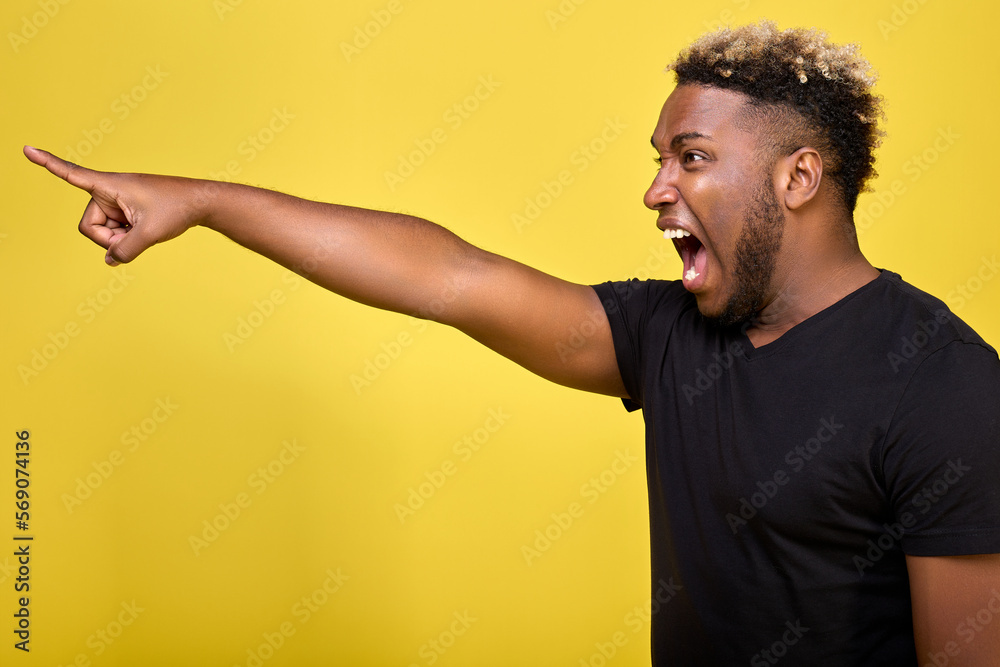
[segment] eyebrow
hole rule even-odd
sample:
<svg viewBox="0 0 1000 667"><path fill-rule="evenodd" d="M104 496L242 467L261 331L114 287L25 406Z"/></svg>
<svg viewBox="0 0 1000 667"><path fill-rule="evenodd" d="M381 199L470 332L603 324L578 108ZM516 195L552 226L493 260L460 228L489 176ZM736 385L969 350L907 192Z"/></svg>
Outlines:
<svg viewBox="0 0 1000 667"><path fill-rule="evenodd" d="M676 134L671 140L669 145L672 149L689 140L699 138L714 142L715 140L709 135L694 131ZM655 150L659 150L656 145L654 138L651 136L650 143Z"/></svg>

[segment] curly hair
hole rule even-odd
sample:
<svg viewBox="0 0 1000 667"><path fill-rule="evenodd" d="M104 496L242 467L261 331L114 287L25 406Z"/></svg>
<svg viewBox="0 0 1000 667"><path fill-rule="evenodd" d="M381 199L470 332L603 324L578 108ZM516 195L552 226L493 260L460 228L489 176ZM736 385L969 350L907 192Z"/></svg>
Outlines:
<svg viewBox="0 0 1000 667"><path fill-rule="evenodd" d="M876 76L867 60L860 56L857 44L835 45L828 41L826 33L812 29L789 29L780 32L771 20L720 30L703 36L688 47L666 69L675 73L678 84L700 84L739 92L750 98L746 118L769 137L772 150L785 150L789 153L808 143L819 151L824 161L824 170L838 190L849 212L854 210L860 192L869 190L868 182L877 175L874 166L875 152L884 134L877 124L884 116L881 97L872 92Z"/></svg>

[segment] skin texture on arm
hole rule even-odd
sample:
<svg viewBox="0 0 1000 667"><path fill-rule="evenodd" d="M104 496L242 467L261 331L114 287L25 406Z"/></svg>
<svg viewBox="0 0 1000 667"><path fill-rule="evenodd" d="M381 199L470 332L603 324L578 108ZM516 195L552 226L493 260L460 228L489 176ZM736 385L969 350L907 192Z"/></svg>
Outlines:
<svg viewBox="0 0 1000 667"><path fill-rule="evenodd" d="M197 224L218 231L241 245L303 275L324 288L367 305L434 320L451 325L540 376L560 384L592 392L625 397L625 392L617 366L609 324L597 295L589 286L567 282L471 245L444 228L417 217L305 200L276 192L235 184L158 175L100 172L79 167L46 152L26 146L25 156L91 196L79 226L80 232L107 250L105 260L110 265L131 261L152 245L173 239ZM569 346L571 330L587 322L597 323L594 334Z"/></svg>
<svg viewBox="0 0 1000 667"><path fill-rule="evenodd" d="M910 583L917 657L920 665L948 665L952 667L985 667L1000 664L1000 554L938 557L906 557Z"/></svg>

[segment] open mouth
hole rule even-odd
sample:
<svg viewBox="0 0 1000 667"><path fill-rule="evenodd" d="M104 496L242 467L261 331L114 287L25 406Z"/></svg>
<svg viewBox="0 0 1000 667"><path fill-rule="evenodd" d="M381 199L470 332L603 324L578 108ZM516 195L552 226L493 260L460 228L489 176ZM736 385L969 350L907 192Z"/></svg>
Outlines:
<svg viewBox="0 0 1000 667"><path fill-rule="evenodd" d="M686 289L693 290L702 286L704 282L707 263L707 251L701 241L695 236L686 230L673 228L664 230L664 238L671 239L683 263L683 283Z"/></svg>

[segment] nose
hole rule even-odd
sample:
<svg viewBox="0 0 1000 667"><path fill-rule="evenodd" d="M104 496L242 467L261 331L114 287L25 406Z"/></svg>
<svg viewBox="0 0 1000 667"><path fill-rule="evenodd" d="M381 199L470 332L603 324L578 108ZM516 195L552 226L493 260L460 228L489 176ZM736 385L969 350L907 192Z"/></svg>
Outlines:
<svg viewBox="0 0 1000 667"><path fill-rule="evenodd" d="M679 193L677 187L678 166L675 161L665 159L644 196L643 200L646 207L652 210L659 210L668 205L677 203L679 199Z"/></svg>

